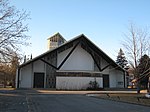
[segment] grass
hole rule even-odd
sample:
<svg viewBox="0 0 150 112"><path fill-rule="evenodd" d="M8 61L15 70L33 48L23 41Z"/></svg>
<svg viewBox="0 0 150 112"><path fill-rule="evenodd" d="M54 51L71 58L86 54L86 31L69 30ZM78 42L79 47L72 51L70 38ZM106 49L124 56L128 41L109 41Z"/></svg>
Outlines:
<svg viewBox="0 0 150 112"><path fill-rule="evenodd" d="M106 93L102 94L99 94L93 97L100 98L110 100L124 102L129 103L142 105L146 106L150 106L150 98L146 98L145 95L145 94L130 93Z"/></svg>

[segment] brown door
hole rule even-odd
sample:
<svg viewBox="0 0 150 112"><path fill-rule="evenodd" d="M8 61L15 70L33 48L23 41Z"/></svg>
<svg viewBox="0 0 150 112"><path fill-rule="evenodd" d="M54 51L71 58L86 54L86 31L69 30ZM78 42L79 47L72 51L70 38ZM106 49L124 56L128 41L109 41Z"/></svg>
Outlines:
<svg viewBox="0 0 150 112"><path fill-rule="evenodd" d="M109 75L103 75L103 88L109 88Z"/></svg>
<svg viewBox="0 0 150 112"><path fill-rule="evenodd" d="M32 87L37 88L44 88L44 73L34 73L34 86Z"/></svg>

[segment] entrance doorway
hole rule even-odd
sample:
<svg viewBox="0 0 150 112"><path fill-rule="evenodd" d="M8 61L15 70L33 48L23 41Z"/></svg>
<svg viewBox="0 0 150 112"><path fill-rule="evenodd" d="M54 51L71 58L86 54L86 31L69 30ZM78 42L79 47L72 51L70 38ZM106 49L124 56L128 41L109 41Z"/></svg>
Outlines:
<svg viewBox="0 0 150 112"><path fill-rule="evenodd" d="M44 73L34 73L34 83L33 87L36 88L44 88Z"/></svg>
<svg viewBox="0 0 150 112"><path fill-rule="evenodd" d="M103 88L109 88L109 75L103 75Z"/></svg>

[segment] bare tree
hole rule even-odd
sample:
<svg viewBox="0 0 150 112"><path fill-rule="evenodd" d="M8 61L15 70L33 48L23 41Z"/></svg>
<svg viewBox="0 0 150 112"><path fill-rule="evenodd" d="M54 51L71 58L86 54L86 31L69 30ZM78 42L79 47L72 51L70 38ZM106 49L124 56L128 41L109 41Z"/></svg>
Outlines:
<svg viewBox="0 0 150 112"><path fill-rule="evenodd" d="M134 76L138 79L140 75L137 69L139 63L139 59L141 59L144 54L149 54L150 50L149 52L150 48L149 50L150 46L149 48L150 42L150 38L148 32L148 30L146 29L136 27L135 25L131 23L129 29L128 28L128 33L125 34L125 40L123 41L123 45L126 51L126 53L128 57L128 60L130 61L128 61L134 72ZM138 83L137 86L138 87L139 87Z"/></svg>
<svg viewBox="0 0 150 112"><path fill-rule="evenodd" d="M8 63L0 63L0 74L3 74L1 75L0 76L0 81L3 85L4 83L4 87L9 86L15 87L15 84L16 72L21 60L22 60L22 56L21 56L17 53L14 52L10 57L10 62Z"/></svg>
<svg viewBox="0 0 150 112"><path fill-rule="evenodd" d="M27 11L18 11L15 7L10 5L8 0L0 0L0 63L7 62L9 62L11 58L12 55L13 57L13 53L19 50L22 44L23 45L28 45L27 39L30 37L24 33L28 31L28 27L26 23L25 25L25 22L28 18L29 15L25 12Z"/></svg>

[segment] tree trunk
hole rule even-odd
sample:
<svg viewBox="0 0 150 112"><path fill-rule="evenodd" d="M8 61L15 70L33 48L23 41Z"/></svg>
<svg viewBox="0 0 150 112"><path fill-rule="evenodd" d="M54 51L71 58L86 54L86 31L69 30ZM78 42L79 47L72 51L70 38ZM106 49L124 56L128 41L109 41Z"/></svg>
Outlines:
<svg viewBox="0 0 150 112"><path fill-rule="evenodd" d="M141 82L137 81L137 93L140 93L140 83Z"/></svg>
<svg viewBox="0 0 150 112"><path fill-rule="evenodd" d="M148 85L147 89L147 93L150 94L150 76L149 78L148 83L147 87Z"/></svg>

